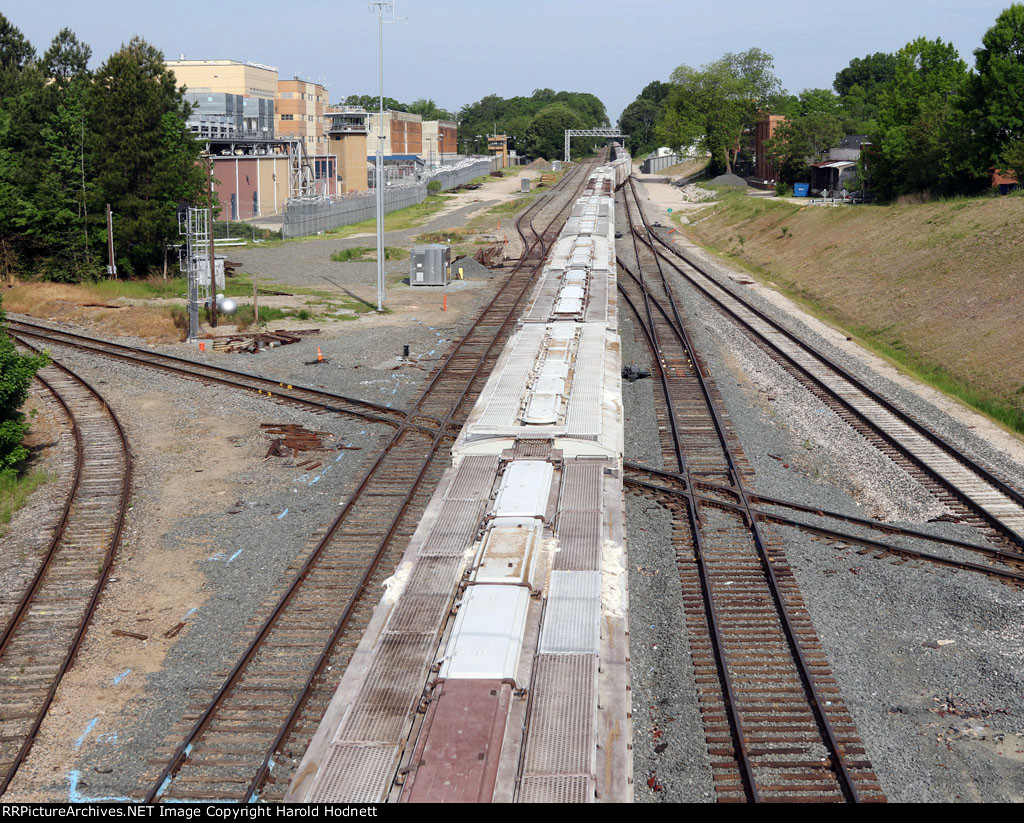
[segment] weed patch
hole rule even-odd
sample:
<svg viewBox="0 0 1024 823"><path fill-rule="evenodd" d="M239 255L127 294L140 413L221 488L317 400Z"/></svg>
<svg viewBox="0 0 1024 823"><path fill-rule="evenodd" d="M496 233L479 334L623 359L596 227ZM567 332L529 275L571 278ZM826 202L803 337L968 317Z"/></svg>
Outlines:
<svg viewBox="0 0 1024 823"><path fill-rule="evenodd" d="M1016 227L1024 222L1024 201L1018 198L980 197L880 205L813 207L724 192L721 201L701 211L698 220L683 230L694 241L733 260L758 279L786 294L826 322L843 330L904 371L989 416L1012 430L1024 433L1024 397L1016 393L1024 377L1024 335L1019 335L1019 318L1024 311L1022 241Z"/></svg>
<svg viewBox="0 0 1024 823"><path fill-rule="evenodd" d="M15 475L9 472L0 474L0 528L9 524L14 514L25 505L27 498L38 488L53 479L46 472L39 470L33 470L20 475Z"/></svg>

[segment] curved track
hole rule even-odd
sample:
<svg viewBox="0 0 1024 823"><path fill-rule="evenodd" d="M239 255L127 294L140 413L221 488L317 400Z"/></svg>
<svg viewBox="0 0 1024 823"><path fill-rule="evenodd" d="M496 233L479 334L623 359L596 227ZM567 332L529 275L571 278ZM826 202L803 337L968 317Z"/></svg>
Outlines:
<svg viewBox="0 0 1024 823"><path fill-rule="evenodd" d="M74 477L62 515L45 556L0 636L0 796L5 792L31 748L62 679L75 658L110 573L121 538L130 493L132 464L126 437L118 418L90 384L55 362L37 376L64 409L73 426L76 454Z"/></svg>
<svg viewBox="0 0 1024 823"><path fill-rule="evenodd" d="M213 698L200 708L145 797L149 801L272 799L282 796L293 768L335 688L373 610L375 597L363 597L368 590L376 590L397 564L448 461L448 443L479 394L508 337L535 276L572 203L572 195L542 230L533 226L550 198L538 201L516 221L526 252L475 324L434 371L406 419L435 418L442 424L432 432L406 423L399 426L329 530L281 592L276 605ZM586 180L585 165L559 183L559 191L579 189Z"/></svg>

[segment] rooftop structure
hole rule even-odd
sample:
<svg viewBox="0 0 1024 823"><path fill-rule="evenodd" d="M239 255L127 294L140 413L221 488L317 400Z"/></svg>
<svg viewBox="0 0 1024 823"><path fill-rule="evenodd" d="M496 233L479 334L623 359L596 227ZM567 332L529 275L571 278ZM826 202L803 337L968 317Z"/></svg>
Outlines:
<svg viewBox="0 0 1024 823"><path fill-rule="evenodd" d="M165 63L174 73L179 86L185 86L188 91L194 93L225 93L270 100L276 99L278 94L278 71L276 67L227 59L209 60L187 60L183 58L176 60L170 60Z"/></svg>

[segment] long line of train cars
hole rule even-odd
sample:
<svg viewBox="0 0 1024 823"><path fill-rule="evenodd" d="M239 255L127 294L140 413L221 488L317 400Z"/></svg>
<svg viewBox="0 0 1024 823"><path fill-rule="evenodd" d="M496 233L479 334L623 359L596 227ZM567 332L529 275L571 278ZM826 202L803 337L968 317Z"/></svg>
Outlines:
<svg viewBox="0 0 1024 823"><path fill-rule="evenodd" d="M616 145L610 162L594 170L551 252L527 308L453 448L451 468L446 472L290 786L289 799L302 801L551 802L631 801L632 797L626 556L623 533L621 359L617 326L614 191L629 175L631 159Z"/></svg>

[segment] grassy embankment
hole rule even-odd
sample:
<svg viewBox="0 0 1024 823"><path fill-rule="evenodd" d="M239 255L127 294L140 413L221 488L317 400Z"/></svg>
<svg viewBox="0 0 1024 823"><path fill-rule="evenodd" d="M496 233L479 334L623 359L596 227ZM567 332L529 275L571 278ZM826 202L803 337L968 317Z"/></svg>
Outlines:
<svg viewBox="0 0 1024 823"><path fill-rule="evenodd" d="M692 223L683 229L693 240L737 264L912 375L988 415L1014 431L1024 432L1024 336L1020 322L1024 305L1024 197L959 199L912 205L814 207L724 191L721 200L690 216Z"/></svg>
<svg viewBox="0 0 1024 823"><path fill-rule="evenodd" d="M0 537L6 532L6 525L10 523L14 513L24 505L30 495L40 486L52 480L43 470L28 470L23 475L0 474Z"/></svg>
<svg viewBox="0 0 1024 823"><path fill-rule="evenodd" d="M135 280L106 280L83 284L23 282L3 292L4 308L9 311L49 319L87 324L105 333L139 337L158 342L181 341L188 324L184 299L187 289L186 278L151 278ZM282 287L261 280L258 293L264 297L276 297L285 291L296 305L284 306L260 305L260 324L289 318L303 321L354 320L360 314L375 310L374 306L356 299L321 290L292 286ZM252 303L240 301L252 297L253 285L251 275L240 273L226 280L225 296L240 298L238 312L226 322L243 331L253 323Z"/></svg>

